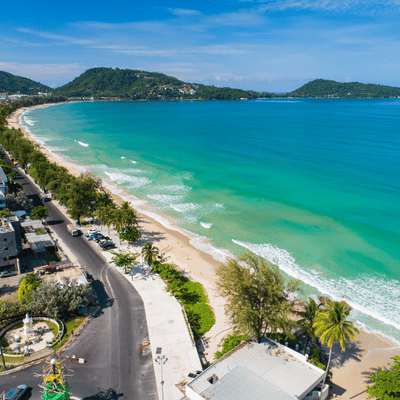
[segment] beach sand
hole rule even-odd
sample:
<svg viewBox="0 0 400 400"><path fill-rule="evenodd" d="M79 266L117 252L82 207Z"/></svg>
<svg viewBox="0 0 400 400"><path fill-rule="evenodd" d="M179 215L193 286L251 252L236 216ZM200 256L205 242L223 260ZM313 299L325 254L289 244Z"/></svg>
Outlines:
<svg viewBox="0 0 400 400"><path fill-rule="evenodd" d="M214 311L216 319L216 324L205 336L209 339L209 348L205 349L207 360L212 362L214 353L220 349L219 345L222 338L231 331L229 322L224 313L224 299L218 296L215 289L216 277L215 272L220 263L215 260L210 254L200 251L190 243L190 238L177 230L167 228L156 220L142 213L138 215L139 229L142 234L141 242L151 241L174 263L192 280L200 282L206 290L210 304ZM334 388L332 392L344 399L366 400L367 396L365 392L366 386L369 382L370 373L375 372L377 366L385 366L392 356L400 354L400 347L384 337L361 330L355 341L347 344L347 349L345 353L341 352L339 346L334 345L332 357L332 367ZM22 115L28 109L19 109L11 115L8 121L9 126L23 131L29 139L34 140L19 122ZM73 174L79 176L80 170L74 166L58 158L42 147L39 149L47 156L49 160L65 167ZM108 182L107 187L116 202L121 205L123 198L119 195L124 191Z"/></svg>

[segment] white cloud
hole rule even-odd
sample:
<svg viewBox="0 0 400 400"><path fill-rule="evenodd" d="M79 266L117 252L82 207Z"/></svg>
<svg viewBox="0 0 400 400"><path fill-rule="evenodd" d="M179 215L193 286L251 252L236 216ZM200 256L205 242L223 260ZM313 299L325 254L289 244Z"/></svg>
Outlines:
<svg viewBox="0 0 400 400"><path fill-rule="evenodd" d="M203 14L200 11L188 9L176 8L169 8L169 11L173 14L177 16L198 16Z"/></svg>
<svg viewBox="0 0 400 400"><path fill-rule="evenodd" d="M36 31L31 29L19 28L16 30L22 33L27 33L31 35L41 37L47 39L60 41L65 42L71 44L83 45L87 45L95 43L95 41L91 40L76 38L67 36L59 35L48 32Z"/></svg>
<svg viewBox="0 0 400 400"><path fill-rule="evenodd" d="M263 10L270 10L283 11L292 9L296 10L331 11L339 11L337 12L352 10L354 11L365 12L376 14L386 9L400 8L400 0L387 0L383 1L371 0L258 0L259 2L264 3Z"/></svg>

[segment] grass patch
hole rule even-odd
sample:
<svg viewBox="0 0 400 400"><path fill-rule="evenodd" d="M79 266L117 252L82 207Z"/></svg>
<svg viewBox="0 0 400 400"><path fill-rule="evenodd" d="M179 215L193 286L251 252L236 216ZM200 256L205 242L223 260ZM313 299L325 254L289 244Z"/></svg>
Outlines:
<svg viewBox="0 0 400 400"><path fill-rule="evenodd" d="M154 271L159 273L160 277L166 282L168 290L181 302L185 309L188 317L188 320L196 340L205 334L215 323L215 319L214 314L210 306L207 304L208 300L201 283L191 281L185 277L177 270L176 266L168 264L163 264L156 262L153 266Z"/></svg>
<svg viewBox="0 0 400 400"><path fill-rule="evenodd" d="M4 354L5 363L22 363L26 360L25 359L23 356L19 357L8 357L5 355ZM1 362L1 358L0 356L0 360Z"/></svg>
<svg viewBox="0 0 400 400"><path fill-rule="evenodd" d="M73 318L67 321L63 321L65 326L65 330L64 335L61 341L53 346L52 345L52 349L55 351L62 347L69 339L74 331L81 325L86 318L85 316L81 316L83 317L79 317Z"/></svg>
<svg viewBox="0 0 400 400"><path fill-rule="evenodd" d="M59 327L54 322L45 320L42 322L45 322L49 329L50 329L54 336L58 336L57 335L59 331Z"/></svg>

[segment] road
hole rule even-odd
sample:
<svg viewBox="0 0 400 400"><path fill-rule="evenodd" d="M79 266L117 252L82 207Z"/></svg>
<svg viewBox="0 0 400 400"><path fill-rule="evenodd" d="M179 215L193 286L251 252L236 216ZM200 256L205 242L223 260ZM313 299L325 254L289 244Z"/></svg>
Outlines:
<svg viewBox="0 0 400 400"><path fill-rule="evenodd" d="M67 362L74 371L73 376L68 378L71 393L75 396L86 399L111 399L150 400L158 398L152 359L153 354L143 358L137 346L144 340L148 340L148 332L145 313L142 299L130 284L120 274L107 264L105 259L82 237L72 237L65 228L69 222L61 212L50 201L45 204L49 209L48 224L68 247L72 249L78 260L93 277L95 290L98 294L102 307L99 313L84 330L82 334L63 355L73 355L84 358L88 362L82 365ZM41 399L39 384L41 380L34 377L32 372L40 372L43 366L37 366L12 374L0 377L0 392L23 382L32 388L31 399ZM15 181L23 185L25 195L31 196L39 202L39 190L23 175L19 171Z"/></svg>

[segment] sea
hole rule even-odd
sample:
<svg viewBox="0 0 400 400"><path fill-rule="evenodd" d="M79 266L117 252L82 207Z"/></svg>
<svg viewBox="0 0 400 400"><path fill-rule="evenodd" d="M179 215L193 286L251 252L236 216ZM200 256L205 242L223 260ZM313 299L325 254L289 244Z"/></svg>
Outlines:
<svg viewBox="0 0 400 400"><path fill-rule="evenodd" d="M104 184L131 202L134 207L158 220L170 228L179 229L190 237L193 245L209 253L220 262L249 250L278 265L284 275L296 278L302 282L300 296L324 295L336 300L345 300L353 307L352 316L359 326L371 332L379 332L400 343L400 99L260 99L245 101L79 102L33 109L24 114L22 122L39 143L66 162L104 178Z"/></svg>

